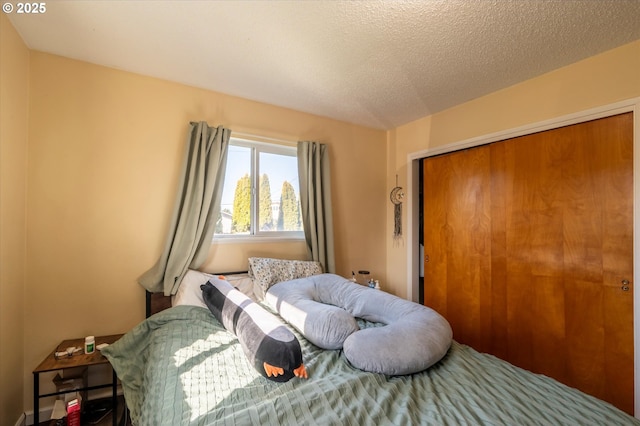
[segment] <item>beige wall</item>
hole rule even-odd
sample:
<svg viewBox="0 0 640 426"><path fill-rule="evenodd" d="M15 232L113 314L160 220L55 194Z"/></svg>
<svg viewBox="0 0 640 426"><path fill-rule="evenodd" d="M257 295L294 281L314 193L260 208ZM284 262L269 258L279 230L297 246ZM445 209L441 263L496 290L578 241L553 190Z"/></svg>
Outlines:
<svg viewBox="0 0 640 426"><path fill-rule="evenodd" d="M368 267L377 275L385 276L385 234L371 231L384 228L385 212L381 207L385 198L386 133L294 111L38 52L31 52L31 82L29 139L27 259L27 296L25 332L25 407L31 407L30 370L63 338L126 332L144 317L144 292L135 279L155 262L161 251L174 200L176 185L189 121L205 120L212 125L224 125L234 131L287 140L314 140L329 144L332 170L337 273L347 274L353 269ZM273 246L248 244L241 247L225 244L215 246L216 253L207 263L209 269L235 269L246 265L246 255L305 256L304 246L298 243Z"/></svg>
<svg viewBox="0 0 640 426"><path fill-rule="evenodd" d="M26 230L25 217L28 129L28 88L29 52L5 15L1 13L0 18L0 425L13 425L23 412L24 348L25 315L25 234Z"/></svg>
<svg viewBox="0 0 640 426"><path fill-rule="evenodd" d="M293 259L304 260L308 259L306 244L304 240L299 240L275 244L272 242L260 242L240 243L238 244L226 242L220 243L214 243L211 247L208 258L200 268L202 270L212 272L227 272L246 271L248 268L248 257L270 257L284 259Z"/></svg>
<svg viewBox="0 0 640 426"><path fill-rule="evenodd" d="M388 133L388 149L391 154L388 159L387 169L389 174L387 185L390 191L391 176L398 174L401 186L407 187L408 159L409 154L539 122L633 98L640 96L640 40L562 68L538 77L397 128ZM391 290L404 298L407 294L407 247L394 245L389 238L387 244L387 271ZM387 229L390 236L392 211L391 206L387 207ZM403 224L407 223L406 208L403 212Z"/></svg>

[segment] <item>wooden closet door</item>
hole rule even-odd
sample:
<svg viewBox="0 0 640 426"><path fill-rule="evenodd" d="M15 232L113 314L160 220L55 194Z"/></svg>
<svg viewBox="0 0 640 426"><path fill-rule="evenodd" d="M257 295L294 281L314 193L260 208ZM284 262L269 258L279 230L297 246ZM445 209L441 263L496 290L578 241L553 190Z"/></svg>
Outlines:
<svg viewBox="0 0 640 426"><path fill-rule="evenodd" d="M519 366L548 375L633 413L633 324L632 205L633 201L632 114L628 113L496 143L480 148L488 158L490 179L483 179L481 200L489 200L490 209L468 206L456 212L468 214L451 221L449 209L474 202L463 179L477 176L461 158L476 149L424 160L424 198L425 252L425 304L432 305L451 321L456 340L501 357ZM470 275L482 271L482 277L461 286L467 297L460 297L459 272L453 276L438 271L454 271L445 255L457 251L453 264L468 268ZM488 226L477 226L480 210L489 217ZM490 247L476 250L478 240L487 241L487 227ZM460 239L441 238L454 228L456 237L470 233ZM448 194L438 195L438 187L450 189ZM628 291L622 290L625 280L629 281Z"/></svg>
<svg viewBox="0 0 640 426"><path fill-rule="evenodd" d="M483 351L489 351L491 319L491 204L489 187L490 183L490 146L484 146L424 160L423 212L425 238L424 299L426 304L445 316L452 326L456 340Z"/></svg>

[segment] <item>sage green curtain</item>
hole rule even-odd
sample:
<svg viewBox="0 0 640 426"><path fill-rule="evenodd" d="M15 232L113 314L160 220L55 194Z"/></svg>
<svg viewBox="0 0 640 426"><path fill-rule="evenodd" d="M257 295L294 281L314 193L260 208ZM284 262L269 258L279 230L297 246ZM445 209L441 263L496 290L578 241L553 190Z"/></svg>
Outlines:
<svg viewBox="0 0 640 426"><path fill-rule="evenodd" d="M191 122L184 157L180 184L164 249L162 254L154 266L143 274L138 280L139 284L151 292L164 292L166 296L175 294L185 273L189 268L196 269L206 260L211 244L220 205L226 167L228 148L231 131L221 126L214 128L203 122L196 123Z"/></svg>
<svg viewBox="0 0 640 426"><path fill-rule="evenodd" d="M335 273L333 226L331 204L330 164L327 145L315 142L300 141L297 146L298 169L300 188L300 198L304 231L308 252L312 260L318 261L322 264L324 272Z"/></svg>

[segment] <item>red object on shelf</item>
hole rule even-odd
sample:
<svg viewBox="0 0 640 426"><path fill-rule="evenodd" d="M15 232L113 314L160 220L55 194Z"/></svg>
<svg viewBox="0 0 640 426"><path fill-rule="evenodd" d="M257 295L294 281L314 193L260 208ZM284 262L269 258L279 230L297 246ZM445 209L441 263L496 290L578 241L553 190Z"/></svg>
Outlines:
<svg viewBox="0 0 640 426"><path fill-rule="evenodd" d="M73 399L67 403L67 426L81 426L81 420L80 399Z"/></svg>

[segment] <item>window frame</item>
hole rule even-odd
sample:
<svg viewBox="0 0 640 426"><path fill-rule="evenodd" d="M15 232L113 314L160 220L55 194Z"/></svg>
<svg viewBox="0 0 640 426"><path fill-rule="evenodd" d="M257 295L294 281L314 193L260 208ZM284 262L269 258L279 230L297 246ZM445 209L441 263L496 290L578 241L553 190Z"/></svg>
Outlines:
<svg viewBox="0 0 640 426"><path fill-rule="evenodd" d="M216 234L214 231L213 240L214 243L264 242L304 241L304 230L295 231L262 231L258 229L260 205L259 198L260 164L259 158L261 153L280 155L297 158L297 146L292 143L288 144L283 143L264 142L243 137L230 137L229 146L236 146L250 149L250 180L251 188L250 211L250 229L248 234ZM299 192L298 195L298 202L300 203Z"/></svg>

